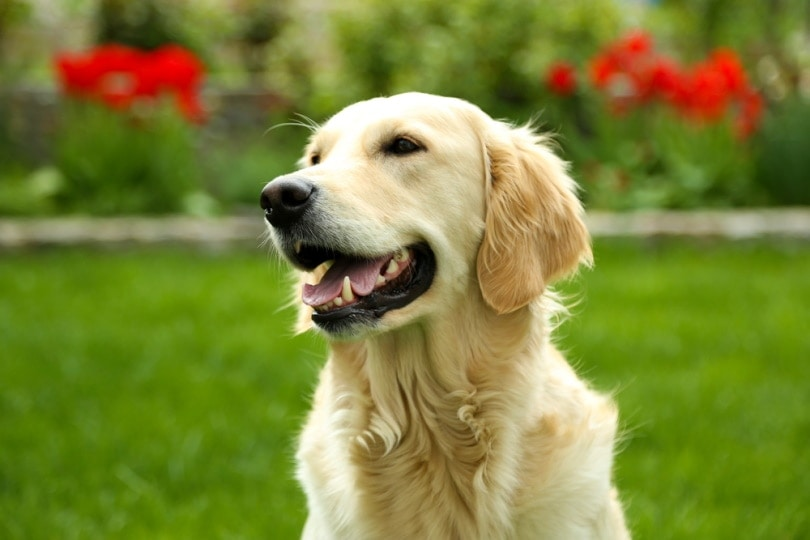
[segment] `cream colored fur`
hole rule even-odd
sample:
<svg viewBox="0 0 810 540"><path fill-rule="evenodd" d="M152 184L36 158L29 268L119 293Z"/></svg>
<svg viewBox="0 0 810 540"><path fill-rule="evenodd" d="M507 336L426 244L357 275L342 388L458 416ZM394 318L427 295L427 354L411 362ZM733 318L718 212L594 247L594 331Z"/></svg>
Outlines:
<svg viewBox="0 0 810 540"><path fill-rule="evenodd" d="M558 310L547 285L590 261L589 237L581 218L582 210L563 164L535 132L496 121L465 101L421 94L405 94L353 104L335 116L314 134L298 175L313 181L324 198L333 232L358 253L380 254L417 242L426 242L436 255L437 269L431 289L406 307L385 314L378 326L345 339L333 338L297 451L298 475L308 498L309 516L302 536L307 539L616 539L629 537L611 479L617 412L611 400L590 390L576 375L550 341L551 319ZM380 150L387 140L402 135L420 143L426 150L409 156L391 156ZM310 328L311 309L302 306L299 328Z"/></svg>

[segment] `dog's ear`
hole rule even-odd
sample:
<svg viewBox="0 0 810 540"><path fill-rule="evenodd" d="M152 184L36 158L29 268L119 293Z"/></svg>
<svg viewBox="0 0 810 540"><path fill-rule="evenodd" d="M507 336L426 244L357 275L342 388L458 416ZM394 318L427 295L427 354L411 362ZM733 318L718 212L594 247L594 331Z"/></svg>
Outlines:
<svg viewBox="0 0 810 540"><path fill-rule="evenodd" d="M496 121L485 142L489 166L489 174L485 231L477 262L477 273L484 300L498 313L509 313L527 305L541 294L549 283L575 270L579 264L591 260L590 238L582 217L583 209L575 194L575 182L567 175L565 163L548 148L543 139L527 127L514 128Z"/></svg>

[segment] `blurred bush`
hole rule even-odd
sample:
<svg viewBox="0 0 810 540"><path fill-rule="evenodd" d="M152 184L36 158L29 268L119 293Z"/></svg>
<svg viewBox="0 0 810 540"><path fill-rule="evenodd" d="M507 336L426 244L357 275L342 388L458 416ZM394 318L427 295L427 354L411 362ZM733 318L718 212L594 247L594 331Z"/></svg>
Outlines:
<svg viewBox="0 0 810 540"><path fill-rule="evenodd" d="M20 140L20 125L33 126L24 132L51 141L53 123L29 115L2 94L12 75L42 77L30 56L49 47L41 36L63 23L42 17L43 6L22 0L0 0L0 213L48 212L58 208L93 211L77 193L126 180L127 185L153 185L148 191L158 194L154 210L146 204L110 203L100 211L172 211L213 206L182 194L206 189L225 205L252 203L262 183L294 166L307 130L263 130L300 112L320 121L354 101L411 90L453 95L472 101L493 116L519 122L533 120L542 129L553 132L591 207L611 208L729 206L764 204L807 204L807 90L810 86L810 54L806 0L738 3L732 0L661 0L657 2L617 2L613 0L470 0L466 2L355 0L349 4L250 0L215 1L175 0L73 0L58 9L73 37L56 41L74 44L91 19L92 41L128 44L140 50L157 50L167 43L181 43L208 67L208 121L203 127L198 89L184 95L154 91L148 100L128 100L131 73L117 68L99 84L94 106L74 103L82 96L72 95L62 120L53 164L46 161L51 144L37 146ZM633 68L618 70L610 84L597 83L592 74L593 62L631 28L646 28L655 39L655 62L638 57ZM679 80L716 90L699 93L708 100L676 103L689 91L634 103L633 92L647 88L638 77L648 67L659 67L653 87ZM743 72L749 97L717 90L718 77L738 77ZM717 70L710 52L720 47L734 52L734 61ZM132 135L131 151L113 159L115 139L125 148Z"/></svg>
<svg viewBox="0 0 810 540"><path fill-rule="evenodd" d="M335 80L323 81L314 106L317 112L331 112L350 102L374 96L416 90L460 97L474 102L493 115L527 120L541 109L539 87L540 69L546 58L560 54L591 50L614 34L620 25L620 6L611 0L553 2L541 0L478 0L466 2L441 2L434 0L413 0L409 2L391 2L384 0L365 0L354 8L337 13L334 20L335 41L341 54Z"/></svg>
<svg viewBox="0 0 810 540"><path fill-rule="evenodd" d="M237 137L220 137L210 143L201 159L203 183L206 190L230 208L239 211L243 208L249 212L255 212L260 191L265 184L277 176L291 172L296 166L310 133L309 129L297 124L293 124L279 120L276 128L258 132L253 130L241 132Z"/></svg>
<svg viewBox="0 0 810 540"><path fill-rule="evenodd" d="M196 157L192 127L166 102L150 110L147 117L129 116L95 103L71 102L64 111L56 143L56 166L65 179L58 197L60 211L105 214L170 213L184 210L185 198L195 193L197 182Z"/></svg>
<svg viewBox="0 0 810 540"><path fill-rule="evenodd" d="M55 164L65 180L58 196L61 210L84 211L102 214L178 212L203 208L198 190L199 172L196 168L195 125L205 117L197 96L204 72L202 65L193 54L173 44L148 52L120 45L104 45L84 53L59 55L55 61L65 100L57 136ZM185 208L190 200L195 208Z"/></svg>
<svg viewBox="0 0 810 540"><path fill-rule="evenodd" d="M730 49L718 49L697 63L688 66L658 50L650 33L634 31L604 46L580 68L565 60L551 64L546 77L544 102L548 104L547 119L561 131L560 141L584 186L587 202L593 206L620 209L647 207L687 208L702 206L729 206L750 204L757 198L752 181L752 135L759 127L763 109L763 97L753 86L737 54Z"/></svg>
<svg viewBox="0 0 810 540"><path fill-rule="evenodd" d="M13 103L8 90L0 84L0 215L34 215L53 211L53 198L61 186L61 176L54 168L48 166L35 170L31 163L26 159L15 129L15 116L13 112Z"/></svg>
<svg viewBox="0 0 810 540"><path fill-rule="evenodd" d="M8 35L12 27L27 19L29 15L30 6L21 0L0 0L0 172L18 166L16 155L16 143L13 139L11 121L11 115L9 110L11 101L8 95L9 90L7 86L12 78L13 67L9 63L9 59L12 55L11 46Z"/></svg>
<svg viewBox="0 0 810 540"><path fill-rule="evenodd" d="M765 120L762 131L759 136L758 156L756 162L756 181L769 195L772 203L783 205L810 205L810 99L794 97L777 105Z"/></svg>
<svg viewBox="0 0 810 540"><path fill-rule="evenodd" d="M250 76L253 86L262 86L268 67L268 46L279 37L288 20L288 8L285 1L243 0L237 6L238 21L235 36L240 48L244 68Z"/></svg>
<svg viewBox="0 0 810 540"><path fill-rule="evenodd" d="M172 43L188 45L183 29L182 16L177 3L164 0L140 0L136 2L129 0L98 0L96 15L96 42L100 44L115 43L130 46L137 49L150 50Z"/></svg>
<svg viewBox="0 0 810 540"><path fill-rule="evenodd" d="M19 24L28 18L30 10L30 5L26 2L22 0L0 0L0 69L7 68L5 60L8 55L8 46L9 48L8 35L10 30L14 25Z"/></svg>
<svg viewBox="0 0 810 540"><path fill-rule="evenodd" d="M757 205L767 201L761 183L754 180L759 144L766 153L799 147L805 140L797 134L788 145L777 135L770 146L761 142L773 131L773 120L757 135L766 104L798 93L802 74L807 78L807 52L795 43L807 43L800 21L808 16L806 5L796 0L741 5L730 0L665 0L652 6L611 2L483 1L456 3L420 0L404 3L364 0L333 18L338 61L332 78L320 75L309 110L322 118L354 100L412 90L459 96L477 104L492 115L520 122L535 118L543 129L559 132L558 141L585 188L584 196L591 206L619 209L651 207L680 208ZM643 51L626 59L626 65L598 80L594 70L610 67L594 65L627 29L641 25L651 27L656 37L655 51L649 34ZM763 78L762 70L751 70L763 58L773 63L778 74ZM780 192L794 184L792 199L796 203L795 183L787 172Z"/></svg>

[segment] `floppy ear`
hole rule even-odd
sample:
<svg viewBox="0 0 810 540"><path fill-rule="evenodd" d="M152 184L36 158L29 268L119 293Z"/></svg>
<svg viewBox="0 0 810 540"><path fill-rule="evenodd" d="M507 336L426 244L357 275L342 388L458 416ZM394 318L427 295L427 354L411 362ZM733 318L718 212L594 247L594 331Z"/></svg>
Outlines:
<svg viewBox="0 0 810 540"><path fill-rule="evenodd" d="M544 139L527 127L515 128L496 122L485 143L490 170L484 238L478 253L477 273L484 300L498 313L509 313L527 305L541 294L549 283L575 270L581 262L591 262L590 236L582 219L583 209L575 194L576 185L566 172L566 166L544 143Z"/></svg>

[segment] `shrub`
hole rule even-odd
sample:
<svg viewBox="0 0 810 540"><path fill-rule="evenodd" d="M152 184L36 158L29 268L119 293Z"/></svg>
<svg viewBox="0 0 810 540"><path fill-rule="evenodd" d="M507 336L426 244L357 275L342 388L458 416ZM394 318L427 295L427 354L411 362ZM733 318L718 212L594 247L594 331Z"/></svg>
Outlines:
<svg viewBox="0 0 810 540"><path fill-rule="evenodd" d="M96 12L96 41L101 44L115 43L127 45L136 49L151 50L173 43L186 43L182 30L182 16L177 3L164 0L142 0L135 2L128 0L99 0Z"/></svg>
<svg viewBox="0 0 810 540"><path fill-rule="evenodd" d="M244 129L236 136L221 137L214 141L209 141L210 145L205 154L204 182L208 192L212 193L218 200L235 205L238 212L241 206L248 211L255 211L260 191L265 184L277 176L294 170L311 132L305 127L293 124L279 124L276 129L268 129L264 133Z"/></svg>
<svg viewBox="0 0 810 540"><path fill-rule="evenodd" d="M57 56L56 64L62 88L66 96L56 144L56 163L65 180L60 202L70 210L81 210L104 214L113 213L168 212L182 210L188 196L195 192L197 181L194 123L203 121L204 116L197 92L204 72L201 65L192 54L176 46L168 46L148 53L118 45L107 45L83 54Z"/></svg>
<svg viewBox="0 0 810 540"><path fill-rule="evenodd" d="M412 90L459 96L475 103L494 116L520 121L539 119L543 129L560 132L558 140L585 187L585 196L589 205L613 208L722 206L756 204L761 198L753 177L753 138L763 115L764 101L752 84L736 53L728 48L716 49L699 61L688 65L658 51L650 35L634 31L618 39L623 18L614 2L479 1L460 3L441 3L434 0L415 0L406 4L364 0L364 9L348 10L336 19L336 40L343 59L337 80L321 79L314 114L325 115L354 100Z"/></svg>
<svg viewBox="0 0 810 540"><path fill-rule="evenodd" d="M56 164L64 178L64 186L59 198L62 210L83 211L99 214L154 213L175 212L183 209L184 198L195 191L197 179L193 133L185 121L167 104L156 106L146 118L129 117L95 103L69 102L63 114L56 142Z"/></svg>
<svg viewBox="0 0 810 540"><path fill-rule="evenodd" d="M610 0L555 2L540 0L479 0L471 2L438 2L434 0L415 0L403 3L380 0L365 0L362 5L335 18L335 37L343 60L338 70L338 80L322 82L319 105L331 112L349 102L380 95L416 90L460 97L472 101L493 115L528 120L542 107L538 85L540 59L562 52L589 50L615 32L620 20L619 8Z"/></svg>
<svg viewBox="0 0 810 540"><path fill-rule="evenodd" d="M244 68L251 77L251 82L256 86L264 86L264 77L268 67L268 46L280 36L288 19L288 7L284 1L247 0L239 3L237 29L235 37L240 49Z"/></svg>
<svg viewBox="0 0 810 540"><path fill-rule="evenodd" d="M788 205L810 205L810 100L795 97L780 104L765 119L759 139L759 151L756 166L756 182L765 189L773 202Z"/></svg>

